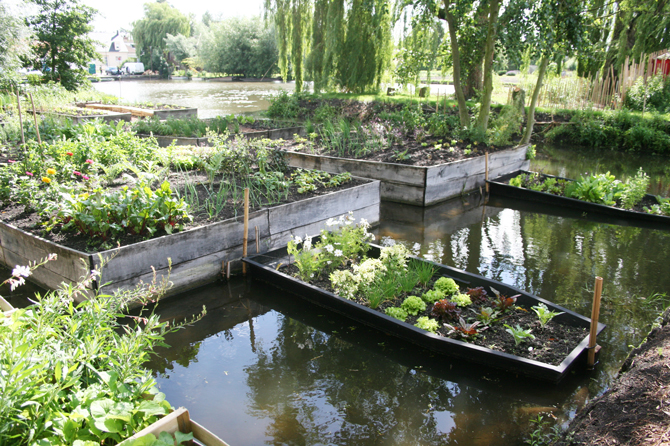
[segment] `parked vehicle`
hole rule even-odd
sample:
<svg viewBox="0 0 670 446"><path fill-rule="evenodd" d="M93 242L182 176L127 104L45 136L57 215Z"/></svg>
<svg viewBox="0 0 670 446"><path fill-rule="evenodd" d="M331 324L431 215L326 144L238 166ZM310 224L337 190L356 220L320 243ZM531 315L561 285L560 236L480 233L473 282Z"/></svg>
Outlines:
<svg viewBox="0 0 670 446"><path fill-rule="evenodd" d="M118 67L109 67L105 70L108 75L120 75L121 73Z"/></svg>
<svg viewBox="0 0 670 446"><path fill-rule="evenodd" d="M123 65L122 70L123 74L143 74L145 70L144 65L144 64L140 62L134 63L128 62Z"/></svg>

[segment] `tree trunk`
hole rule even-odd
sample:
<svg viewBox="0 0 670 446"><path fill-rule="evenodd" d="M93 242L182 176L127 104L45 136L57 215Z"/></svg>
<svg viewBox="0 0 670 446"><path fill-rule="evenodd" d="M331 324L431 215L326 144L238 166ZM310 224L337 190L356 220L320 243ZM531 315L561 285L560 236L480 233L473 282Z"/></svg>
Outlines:
<svg viewBox="0 0 670 446"><path fill-rule="evenodd" d="M483 58L476 63L472 66L468 72L468 75L463 89L466 99L469 99L473 97L476 91L481 91L483 87L482 76L482 72Z"/></svg>
<svg viewBox="0 0 670 446"><path fill-rule="evenodd" d="M543 79L545 75L549 59L549 55L543 55L541 59L540 66L538 72L538 77L536 85L533 92L528 112L526 130L520 144L529 144L535 122L534 115L540 91L542 87Z"/></svg>
<svg viewBox="0 0 670 446"><path fill-rule="evenodd" d="M493 88L492 82L493 66L493 60L495 45L496 30L499 10L500 8L500 0L492 0L489 7L489 18L486 43L484 61L484 87L479 114L475 126L478 131L484 134L487 130L490 111L491 99Z"/></svg>
<svg viewBox="0 0 670 446"><path fill-rule="evenodd" d="M452 55L453 69L453 80L456 98L458 103L460 123L461 127L465 127L469 125L469 117L465 98L461 84L461 77L460 73L461 69L460 64L460 55L458 45L458 41L456 33L456 26L455 19L452 13L446 11L445 15L445 19L448 25ZM445 1L445 10L447 5Z"/></svg>

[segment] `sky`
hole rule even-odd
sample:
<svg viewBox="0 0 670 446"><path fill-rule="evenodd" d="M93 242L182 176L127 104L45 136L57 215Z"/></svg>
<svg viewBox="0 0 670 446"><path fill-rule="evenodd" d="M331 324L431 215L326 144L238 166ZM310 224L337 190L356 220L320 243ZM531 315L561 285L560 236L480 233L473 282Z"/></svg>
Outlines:
<svg viewBox="0 0 670 446"><path fill-rule="evenodd" d="M144 15L143 5L149 1L137 0L80 0L80 3L93 7L99 11L99 15L93 23L96 32L113 32L120 28L132 30L132 22L141 19ZM215 1L197 0L168 0L168 3L186 15L193 13L199 21L204 13L209 10L214 17L221 15L222 18L261 15L262 11L263 0L219 0Z"/></svg>

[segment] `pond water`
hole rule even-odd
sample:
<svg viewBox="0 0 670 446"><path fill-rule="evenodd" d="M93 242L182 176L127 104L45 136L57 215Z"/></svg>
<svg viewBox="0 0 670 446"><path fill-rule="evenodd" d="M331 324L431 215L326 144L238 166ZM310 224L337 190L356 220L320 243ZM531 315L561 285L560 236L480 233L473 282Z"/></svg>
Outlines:
<svg viewBox="0 0 670 446"><path fill-rule="evenodd" d="M293 91L294 83L268 82L234 82L171 80L123 80L119 81L93 83L94 87L101 92L119 97L124 101L132 103L143 102L164 103L198 108L198 117L203 119L232 114L250 113L265 110L269 107L269 99L283 90Z"/></svg>
<svg viewBox="0 0 670 446"><path fill-rule="evenodd" d="M169 337L170 350L159 350L159 356L150 363L160 387L174 406L187 406L195 418L233 445L279 444L398 445L404 444L519 445L540 411L551 411L558 423L565 424L591 397L603 392L631 348L642 341L659 310L654 295L670 289L670 275L665 273L670 256L670 232L649 227L623 226L585 219L579 212L559 212L554 208L494 197L487 201L475 194L427 208L385 203L382 208L382 224L374 231L379 239L403 243L421 256L519 287L585 315L590 314L594 276L604 277L601 321L609 325L598 340L602 348L595 371L581 370L557 386L534 382L457 360L438 357L309 304L269 286L239 279L204 288L164 301L157 310L166 321L188 317L207 305L208 313L203 320ZM536 163L548 166L562 164L544 150ZM574 178L572 166L561 172Z"/></svg>

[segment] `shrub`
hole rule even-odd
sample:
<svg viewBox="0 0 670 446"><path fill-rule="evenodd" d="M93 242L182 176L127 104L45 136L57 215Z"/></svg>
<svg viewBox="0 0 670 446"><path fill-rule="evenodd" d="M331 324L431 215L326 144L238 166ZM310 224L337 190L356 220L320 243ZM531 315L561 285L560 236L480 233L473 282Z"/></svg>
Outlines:
<svg viewBox="0 0 670 446"><path fill-rule="evenodd" d="M646 85L643 77L639 78L632 87L628 89L626 96L624 105L631 110L642 111L645 106L647 110L655 110L661 112L666 112L670 104L670 83L667 82L662 75L656 75L646 79ZM646 97L646 105L645 102L645 95Z"/></svg>

